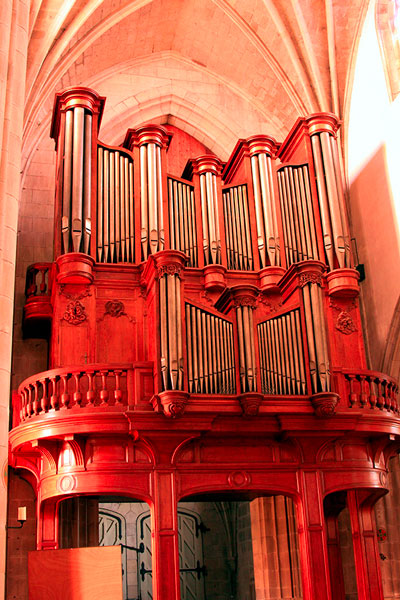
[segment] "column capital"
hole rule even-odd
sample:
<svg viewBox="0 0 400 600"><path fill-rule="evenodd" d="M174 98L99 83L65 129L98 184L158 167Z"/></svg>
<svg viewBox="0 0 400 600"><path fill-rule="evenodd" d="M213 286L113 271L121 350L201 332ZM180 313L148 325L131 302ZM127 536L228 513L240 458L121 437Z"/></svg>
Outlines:
<svg viewBox="0 0 400 600"><path fill-rule="evenodd" d="M193 175L198 175L203 174L208 172L220 177L224 166L221 160L215 155L210 154L208 155L203 155L193 159L190 159L187 163L184 170L183 177L192 181Z"/></svg>
<svg viewBox="0 0 400 600"><path fill-rule="evenodd" d="M265 135L255 135L246 139L246 143L250 156L253 156L259 154L266 154L272 158L274 158L279 148L279 145L275 139L269 136Z"/></svg>
<svg viewBox="0 0 400 600"><path fill-rule="evenodd" d="M167 148L172 137L163 126L153 124L148 124L135 129L128 129L122 146L132 151L134 147L138 147L152 143L156 144L161 148Z"/></svg>
<svg viewBox="0 0 400 600"><path fill-rule="evenodd" d="M309 134L311 136L319 133L326 132L330 134L335 136L339 128L341 123L337 116L332 113L315 113L306 117L304 120L307 125Z"/></svg>
<svg viewBox="0 0 400 600"><path fill-rule="evenodd" d="M82 87L70 87L56 94L53 108L53 112L50 137L57 141L59 133L61 113L76 107L81 107L93 114L98 115L97 131L99 128L106 99L90 88Z"/></svg>
<svg viewBox="0 0 400 600"><path fill-rule="evenodd" d="M255 286L250 284L248 285L237 285L226 289L216 302L215 307L220 311L227 314L231 308L237 308L241 306L248 306L255 309L258 296L259 296L259 289Z"/></svg>

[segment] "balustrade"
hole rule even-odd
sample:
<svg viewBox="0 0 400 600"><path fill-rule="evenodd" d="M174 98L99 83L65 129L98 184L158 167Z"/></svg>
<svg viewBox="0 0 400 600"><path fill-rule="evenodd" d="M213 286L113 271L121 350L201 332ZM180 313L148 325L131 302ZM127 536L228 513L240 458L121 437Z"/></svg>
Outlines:
<svg viewBox="0 0 400 600"><path fill-rule="evenodd" d="M399 412L399 406L397 396L399 390L397 382L392 378L379 372L364 370L353 370L353 371L342 369L335 372L336 383L337 389L342 398L342 402L348 409L376 409L389 411L398 414Z"/></svg>
<svg viewBox="0 0 400 600"><path fill-rule="evenodd" d="M27 299L39 296L50 296L50 285L51 279L48 277L52 267L52 263L34 263L27 268L25 294Z"/></svg>
<svg viewBox="0 0 400 600"><path fill-rule="evenodd" d="M21 422L25 421L34 415L40 415L53 410L112 407L117 410L133 403L132 390L128 384L128 380L132 377L133 367L128 365L104 365L96 364L70 369L64 368L56 369L37 374L27 379L20 385L18 392L20 400L19 413Z"/></svg>

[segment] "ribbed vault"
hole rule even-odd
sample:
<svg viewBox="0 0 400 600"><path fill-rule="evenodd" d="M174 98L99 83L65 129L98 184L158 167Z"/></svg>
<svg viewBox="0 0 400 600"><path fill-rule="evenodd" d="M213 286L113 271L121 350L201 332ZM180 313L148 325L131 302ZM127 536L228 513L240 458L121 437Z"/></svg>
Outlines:
<svg viewBox="0 0 400 600"><path fill-rule="evenodd" d="M295 0L92 0L35 0L31 6L25 120L24 156L26 161L48 131L54 92L71 85L89 85L107 97L102 136L107 142L119 142L127 126L134 127L146 121L173 122L205 143L223 158L228 156L237 138L263 132L280 139L287 133L298 116L319 111L333 111L346 120L348 99L355 53L368 0L308 0L300 2Z"/></svg>

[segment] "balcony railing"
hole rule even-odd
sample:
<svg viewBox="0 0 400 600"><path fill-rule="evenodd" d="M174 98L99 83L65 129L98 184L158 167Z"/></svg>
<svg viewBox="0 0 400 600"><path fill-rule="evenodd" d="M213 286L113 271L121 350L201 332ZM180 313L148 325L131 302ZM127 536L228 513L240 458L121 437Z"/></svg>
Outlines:
<svg viewBox="0 0 400 600"><path fill-rule="evenodd" d="M151 380L152 376L152 363L147 363L134 364L121 364L116 365L104 364L94 364L85 366L55 369L39 373L27 379L19 386L18 393L14 400L13 410L14 426L35 416L41 416L54 411L92 409L110 409L116 411L126 410L142 399L145 394L144 389L138 388L135 382L135 371L144 371Z"/></svg>
<svg viewBox="0 0 400 600"><path fill-rule="evenodd" d="M343 369L334 371L333 375L335 391L340 394L342 409L346 408L356 410L365 409L387 411L395 414L399 414L399 405L397 396L399 390L397 382L392 378L384 374L378 372L366 370L347 370Z"/></svg>

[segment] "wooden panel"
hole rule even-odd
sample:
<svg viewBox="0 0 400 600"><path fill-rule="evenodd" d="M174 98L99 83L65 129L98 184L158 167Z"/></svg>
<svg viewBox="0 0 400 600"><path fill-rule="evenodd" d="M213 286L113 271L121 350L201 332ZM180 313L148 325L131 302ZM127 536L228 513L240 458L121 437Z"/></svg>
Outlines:
<svg viewBox="0 0 400 600"><path fill-rule="evenodd" d="M29 600L85 600L101 598L101 600L122 600L122 584L121 551L119 546L78 548L59 550L34 551L28 553Z"/></svg>

